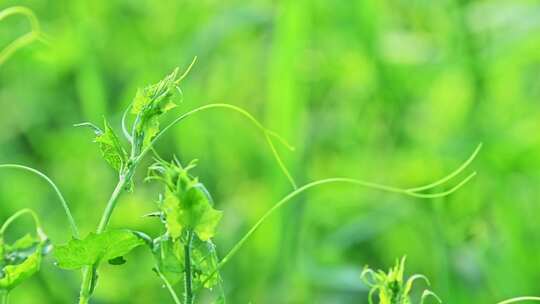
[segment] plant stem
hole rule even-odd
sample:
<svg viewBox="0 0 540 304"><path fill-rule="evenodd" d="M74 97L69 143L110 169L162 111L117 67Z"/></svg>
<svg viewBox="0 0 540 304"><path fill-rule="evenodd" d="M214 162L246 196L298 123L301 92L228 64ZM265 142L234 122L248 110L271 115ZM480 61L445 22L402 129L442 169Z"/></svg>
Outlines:
<svg viewBox="0 0 540 304"><path fill-rule="evenodd" d="M98 227L95 233L102 233L106 228L109 222L119 197L123 190L126 183L126 176L131 176L128 174L122 174L108 202L101 219ZM92 290L92 286L97 282L93 282L94 272L97 270L92 266L87 266L83 271L83 275L80 292L79 300L79 304L88 304L91 296ZM128 173L131 172L135 168L131 168Z"/></svg>
<svg viewBox="0 0 540 304"><path fill-rule="evenodd" d="M191 252L191 247L193 236L193 231L188 231L187 240L184 246L185 266L185 276L184 281L185 293L185 297L184 304L194 304L194 299L192 281L192 275Z"/></svg>
<svg viewBox="0 0 540 304"><path fill-rule="evenodd" d="M98 227L96 231L99 234L105 230L109 222L119 197L123 190L126 183L126 179L124 175L121 175L118 182L108 202L101 219Z"/></svg>
<svg viewBox="0 0 540 304"><path fill-rule="evenodd" d="M9 300L8 302L8 293L10 293L6 290L2 291L0 291L0 303L3 304L8 304Z"/></svg>
<svg viewBox="0 0 540 304"><path fill-rule="evenodd" d="M93 268L92 266L88 266L83 269L83 276L82 280L80 293L79 298L79 304L85 304L89 303L89 301L91 294L92 279L93 273Z"/></svg>

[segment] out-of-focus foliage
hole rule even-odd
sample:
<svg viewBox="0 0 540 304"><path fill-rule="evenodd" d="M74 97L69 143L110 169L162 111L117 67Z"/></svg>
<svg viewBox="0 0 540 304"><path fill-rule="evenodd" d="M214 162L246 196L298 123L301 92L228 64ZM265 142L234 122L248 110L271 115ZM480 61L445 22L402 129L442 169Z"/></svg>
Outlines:
<svg viewBox="0 0 540 304"><path fill-rule="evenodd" d="M74 123L102 120L105 115L113 129L119 130L122 113L141 86L154 83L176 66L187 67L195 55L199 60L183 84L183 102L163 115L171 119L183 112L211 102L227 102L247 108L269 128L278 132L297 147L294 153L278 147L299 184L329 176L357 177L407 187L435 180L459 164L480 141L485 145L474 165L479 174L472 182L451 196L427 201L344 186L329 186L308 192L267 223L221 272L229 303L367 303L368 288L359 279L363 264L385 269L398 257L407 254L409 272L426 274L432 284L430 288L447 303L489 303L523 294L540 294L540 231L537 218L540 213L540 124L540 5L535 1L400 0L332 1L313 0L283 1L83 1L8 0L0 2L0 9L20 4L31 8L39 19L48 43L36 41L19 50L0 66L0 162L24 163L45 171L63 190L85 235L94 229L118 175L104 162L84 131L71 127ZM237 114L209 110L179 124L157 144L165 157L178 154L182 163L198 157L199 165L193 174L200 176L215 199L215 208L225 213L214 238L219 252L224 254L260 215L290 190L263 139ZM172 303L152 269L155 260L147 249L135 248L122 268L104 265L95 297L96 303ZM51 240L59 244L70 240L69 225L53 192L39 178L20 172L0 171L0 222L24 206L36 209ZM58 270L51 257L45 257L40 272L10 294L12 303L73 303L80 280L79 273ZM126 227L156 236L164 233L159 222L141 216L154 211L159 187L142 183L142 174L135 177L135 191L122 196L111 222L111 228ZM26 19L13 17L0 21L0 49L29 30ZM25 232L23 225L18 232L15 226L12 238Z"/></svg>

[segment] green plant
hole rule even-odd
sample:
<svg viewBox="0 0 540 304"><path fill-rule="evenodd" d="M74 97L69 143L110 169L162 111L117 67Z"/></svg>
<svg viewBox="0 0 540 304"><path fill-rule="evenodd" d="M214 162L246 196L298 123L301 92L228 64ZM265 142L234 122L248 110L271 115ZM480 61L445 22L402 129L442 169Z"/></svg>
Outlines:
<svg viewBox="0 0 540 304"><path fill-rule="evenodd" d="M164 190L158 201L159 212L152 214L163 222L165 233L153 241L153 250L157 263L155 270L168 288L183 279L184 283L184 303L189 304L194 303L195 293L202 288L212 289L216 284L221 291L221 279L219 271L232 257L270 215L299 194L313 187L330 183L349 183L380 190L424 198L438 197L448 195L460 187L473 177L473 173L449 190L439 193L427 194L419 192L431 189L447 181L460 173L472 162L479 150L480 145L465 163L451 174L436 182L425 186L408 189L403 189L347 178L331 178L313 182L296 189L276 204L262 216L248 232L235 244L231 250L220 262L214 245L211 241L222 213L212 208L212 199L205 186L189 173L195 166L195 160L184 168L176 158L171 162L167 162L156 154L156 163L149 168L149 175L147 180L156 180L164 184ZM171 287L169 289L176 303L182 303ZM224 299L223 292L218 300Z"/></svg>
<svg viewBox="0 0 540 304"><path fill-rule="evenodd" d="M217 286L220 291L217 302L225 302L225 296L221 287L220 269L236 254L267 218L298 195L312 188L333 183L346 183L368 188L420 198L434 198L449 195L467 183L476 173L471 173L448 190L437 192L433 190L455 178L467 168L479 152L481 145L477 147L470 157L455 171L437 181L424 186L409 188L399 188L351 178L330 178L311 182L299 187L285 165L274 145L274 139L292 150L291 146L276 133L266 128L247 111L229 104L209 104L187 112L174 120L163 128L160 127L160 119L166 113L177 107L176 101L183 97L179 85L194 64L195 59L182 75L178 68L157 83L138 90L133 101L126 110L122 118L121 128L124 138L119 137L106 119L102 128L88 122L75 125L91 128L95 135L95 140L103 157L116 173L119 179L108 201L95 231L82 238L66 201L56 185L44 173L25 166L13 164L0 165L0 169L7 168L29 171L46 180L53 188L59 198L71 227L73 239L65 244L56 245L53 252L60 268L82 271L82 280L79 297L79 304L88 303L99 281L99 268L105 262L118 266L125 262L124 256L136 247L148 246L156 260L155 272L164 283L176 303L194 304L198 292L203 288L211 289ZM208 189L190 173L196 165L194 161L185 166L178 160L166 161L154 150L154 144L167 131L180 122L197 113L214 108L228 109L240 114L246 118L262 133L278 165L290 183L293 190L264 214L231 249L223 258L219 259L212 239L222 215L221 211L215 210ZM133 177L143 158L153 152L156 162L149 169L148 180L155 180L163 184L163 193L158 197L158 212L149 215L160 219L164 226L164 234L154 239L144 233L127 229L108 229L108 224L113 214L120 196L124 191L134 191ZM173 286L182 281L184 286L183 303L176 294ZM134 117L128 129L129 113Z"/></svg>
<svg viewBox="0 0 540 304"><path fill-rule="evenodd" d="M219 274L212 272L216 269L218 262L217 253L211 239L223 214L212 207L212 199L205 187L198 179L191 176L188 172L196 166L194 161L184 168L176 158L170 163L160 159L150 167L150 175L148 179L157 180L164 184L164 191L158 202L159 211L157 215L164 224L166 233L154 240L152 250L156 260L156 266L154 270L163 280L166 285L175 284L183 279L184 285L184 304L193 304L195 296L194 290L201 287L211 288L220 283ZM172 294L178 304L179 302L174 292Z"/></svg>
<svg viewBox="0 0 540 304"><path fill-rule="evenodd" d="M252 116L247 112L235 106L224 104L212 104L195 109L181 116L161 130L159 118L164 114L177 106L173 98L182 96L179 84L194 64L195 59L184 74L180 75L177 69L157 83L138 90L133 101L125 112L122 119L122 130L127 142L131 145L130 149L125 149L121 141L106 120L102 129L95 125L87 122L75 125L90 127L96 135L95 140L104 158L118 174L118 182L107 204L95 233L83 239L77 239L67 244L58 246L54 253L59 266L66 269L82 269L83 273L79 303L88 303L98 280L98 268L102 261L108 260L112 263L121 263L124 255L132 249L145 243L154 250L153 242L143 233L126 230L116 231L106 229L120 195L124 191L131 191L133 187L132 177L141 161L148 152L153 150L153 145L158 138L173 126L189 116L204 110L214 108L223 108L233 110L245 116L258 128L262 131L278 163L293 185L294 183L273 144L272 139L276 138L290 148L283 139L273 132L265 128ZM126 126L128 112L135 116L129 131ZM84 259L79 258L83 252ZM190 256L187 252L188 261ZM199 230L198 235L202 235Z"/></svg>
<svg viewBox="0 0 540 304"><path fill-rule="evenodd" d="M400 260L396 260L395 266L390 268L387 272L380 270L376 271L366 266L364 268L360 276L361 280L369 289L368 300L369 304L373 304L375 295L377 294L378 304L412 304L411 295L414 282L419 279L424 281L429 287L430 283L426 276L419 274L411 275L406 281L404 277L405 265L406 256ZM540 301L540 297L524 296L504 300L496 304L507 304L525 301ZM444 303L435 293L430 290L424 289L420 298L420 304L423 304L429 296L439 303Z"/></svg>
<svg viewBox="0 0 540 304"><path fill-rule="evenodd" d="M40 221L35 212L30 209L22 209L8 218L0 228L0 303L7 303L9 292L38 271L41 264L42 256L48 253L50 250L48 239L42 229ZM35 227L35 234L26 234L10 244L6 241L5 236L7 230L12 224L12 223L23 215L29 215L33 219Z"/></svg>
<svg viewBox="0 0 540 304"><path fill-rule="evenodd" d="M405 281L404 277L405 263L406 258L404 256L401 260L397 260L395 266L386 272L382 270L375 271L366 266L361 274L361 278L366 285L370 288L368 299L370 304L373 304L373 295L378 294L379 304L412 304L410 294L412 290L414 282L419 279L424 280L429 285L429 280L424 275L418 274L413 275ZM443 303L436 294L429 290L424 290L421 296L420 303L423 304L428 297L432 297L440 303Z"/></svg>

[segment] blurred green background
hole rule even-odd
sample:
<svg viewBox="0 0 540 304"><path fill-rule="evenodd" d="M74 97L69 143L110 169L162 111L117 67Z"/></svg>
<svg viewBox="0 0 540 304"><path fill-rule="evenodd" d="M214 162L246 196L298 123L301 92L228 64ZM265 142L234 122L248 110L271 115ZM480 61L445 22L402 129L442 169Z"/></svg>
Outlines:
<svg viewBox="0 0 540 304"><path fill-rule="evenodd" d="M0 163L22 163L43 170L60 185L84 234L94 230L115 181L115 172L102 160L89 131L70 127L85 120L100 123L104 114L119 131L120 116L138 88L157 81L177 66L185 68L195 55L199 60L183 85L184 101L167 119L206 103L225 102L244 107L296 146L294 154L279 147L299 184L330 176L354 177L399 186L417 186L444 176L464 161L480 141L485 145L472 167L480 174L459 192L443 199L421 200L348 186L331 185L307 192L265 224L223 271L228 303L367 303L367 290L358 277L364 265L387 269L399 256L408 255L407 273L423 273L430 278L433 290L447 303L492 303L512 296L540 294L540 186L540 4L536 1L389 0L331 1L320 0L272 1L140 1L132 0L10 1L0 1L0 9L23 4L35 11L51 44L34 43L15 54L0 69ZM291 190L260 135L244 118L232 112L211 109L184 122L159 141L158 148L166 158L176 154L185 162L198 157L201 165L194 171L212 192L218 208L226 212L215 241L222 256L267 209ZM130 255L124 267L104 266L93 303L173 303L152 270L152 257L141 247ZM41 180L25 172L0 171L0 222L22 207L33 207L43 219L46 230L56 244L70 239L68 223L53 191ZM80 281L80 273L58 270L49 257L41 272L12 293L12 303L74 303ZM159 223L141 216L154 210L158 187L142 183L145 169L140 168L135 192L122 197L110 226L135 228L156 236L161 232ZM29 29L25 19L14 17L0 22L0 48ZM29 229L30 221L11 231L14 237Z"/></svg>

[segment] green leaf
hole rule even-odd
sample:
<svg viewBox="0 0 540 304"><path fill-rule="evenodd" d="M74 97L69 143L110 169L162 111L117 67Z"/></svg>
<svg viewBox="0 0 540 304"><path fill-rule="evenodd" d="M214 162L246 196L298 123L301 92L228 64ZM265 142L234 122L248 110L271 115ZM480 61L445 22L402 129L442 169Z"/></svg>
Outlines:
<svg viewBox="0 0 540 304"><path fill-rule="evenodd" d="M45 240L41 240L35 237L30 234L26 234L12 244L4 244L5 256L5 260L6 264L12 265L21 263L39 249L42 255L46 254L49 246L47 246L48 242Z"/></svg>
<svg viewBox="0 0 540 304"><path fill-rule="evenodd" d="M162 210L166 216L166 225L171 236L175 238L180 237L185 230L193 230L200 240L206 241L213 237L217 226L222 216L222 212L217 210L212 207L206 195L202 192L200 188L191 185L185 190L174 193L167 189L165 193L165 199L162 206Z"/></svg>
<svg viewBox="0 0 540 304"><path fill-rule="evenodd" d="M189 170L195 167L195 162L191 162L187 167L182 167L176 159L170 163L159 161L150 167L150 174L149 179L156 179L165 185L164 195L158 203L161 212L159 214L167 229L167 234L154 241L154 254L159 272L163 274L172 285L183 279L185 264L185 248L189 233L193 233L195 237L191 240L191 263L193 271L193 283L205 288L211 288L220 282L219 272L214 272L218 266L218 261L214 246L210 240L215 234L217 226L222 216L222 212L213 208L211 198L205 187L195 178L189 175Z"/></svg>
<svg viewBox="0 0 540 304"><path fill-rule="evenodd" d="M41 240L29 234L27 234L17 240L12 244L6 244L3 238L0 237L0 289L11 290L39 270L42 257L47 243L45 239Z"/></svg>
<svg viewBox="0 0 540 304"><path fill-rule="evenodd" d="M23 209L8 218L2 227L0 234L0 290L8 291L14 288L26 279L31 276L39 270L42 258L48 251L50 244L47 237L41 228L36 214L31 210L27 209ZM24 214L30 214L33 218L36 229L36 235L26 234L11 244L6 243L4 237L4 233L7 227L12 224L14 220Z"/></svg>
<svg viewBox="0 0 540 304"><path fill-rule="evenodd" d="M135 123L135 144L142 145L141 149L147 147L159 131L159 116L167 112L176 106L173 99L179 90L177 82L178 72L178 67L173 72L157 83L138 90L133 102L131 113L137 115Z"/></svg>
<svg viewBox="0 0 540 304"><path fill-rule="evenodd" d="M165 190L165 197L159 204L161 211L165 214L165 218L167 230L171 237L175 238L179 238L184 232L189 230L194 231L198 238L203 241L207 241L213 237L217 226L222 216L222 212L217 210L212 207L211 200L205 188L198 180L189 175L189 170L195 166L194 161L184 169L176 160L170 163L159 162L151 167L151 170L157 174L153 178L161 181L166 185Z"/></svg>
<svg viewBox="0 0 540 304"><path fill-rule="evenodd" d="M145 240L131 230L110 230L99 234L91 233L85 238L81 240L77 239L72 240L66 244L55 247L54 255L58 262L58 266L65 269L78 269L84 266L88 266L96 264L103 260L111 260L125 255L138 246L145 244Z"/></svg>
<svg viewBox="0 0 540 304"><path fill-rule="evenodd" d="M11 290L25 280L34 274L39 271L42 256L41 253L41 248L38 247L34 253L27 257L23 262L19 264L10 265L4 266L1 273L0 282L0 289Z"/></svg>
<svg viewBox="0 0 540 304"><path fill-rule="evenodd" d="M172 284L176 284L183 278L185 269L184 252L180 247L181 245L178 243L175 244L172 239L167 236L163 236L155 240L154 257L157 263L157 267L159 270L167 279Z"/></svg>
<svg viewBox="0 0 540 304"><path fill-rule="evenodd" d="M168 190L167 189L164 201L162 203L161 208L165 215L165 223L167 230L169 234L172 238L179 238L182 234L183 230L182 221L180 217L179 210L179 203L177 197Z"/></svg>
<svg viewBox="0 0 540 304"><path fill-rule="evenodd" d="M222 211L215 210L210 204L210 202L205 194L197 187L191 187L183 198L180 213L182 219L188 229L193 229L196 234L201 240L206 241L213 237L217 226L222 217Z"/></svg>
<svg viewBox="0 0 540 304"><path fill-rule="evenodd" d="M39 240L35 237L30 234L27 234L17 240L11 245L6 245L9 252L10 251L25 250L29 248L34 246L39 243Z"/></svg>
<svg viewBox="0 0 540 304"><path fill-rule="evenodd" d="M218 266L218 262L217 256L214 245L210 241L206 242L200 241L195 241L193 245L192 256L192 261L194 269L194 277L195 283L200 285L204 282L203 287L208 289L212 288L219 283L220 278L219 273L213 273Z"/></svg>
<svg viewBox="0 0 540 304"><path fill-rule="evenodd" d="M131 113L137 115L138 115L146 111L153 110L154 112L161 111L167 111L176 106L174 102L170 98L174 96L178 92L177 87L177 78L179 70L177 67L174 71L156 84L149 85L142 89L139 88L134 99Z"/></svg>
<svg viewBox="0 0 540 304"><path fill-rule="evenodd" d="M105 119L104 122L104 131L100 132L97 136L94 141L99 144L99 146L101 153L104 158L116 171L120 172L122 170L123 166L127 164L128 156L126 152L122 146L117 136L114 131Z"/></svg>

